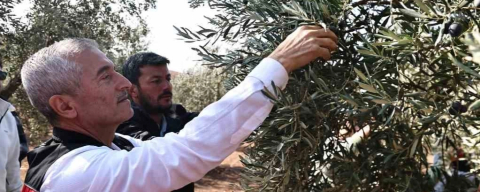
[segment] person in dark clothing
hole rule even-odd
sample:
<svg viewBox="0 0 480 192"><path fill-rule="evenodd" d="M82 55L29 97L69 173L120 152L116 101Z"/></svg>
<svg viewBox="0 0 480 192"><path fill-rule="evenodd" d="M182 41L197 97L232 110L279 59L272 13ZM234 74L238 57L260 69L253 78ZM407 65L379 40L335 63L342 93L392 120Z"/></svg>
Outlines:
<svg viewBox="0 0 480 192"><path fill-rule="evenodd" d="M20 145L20 151L19 160L20 162L26 157L29 150L28 143L28 141L24 132L23 126L22 126L20 118L17 112L16 111L12 111L12 115L13 115L16 121L17 129L19 137Z"/></svg>
<svg viewBox="0 0 480 192"><path fill-rule="evenodd" d="M132 101L132 109L135 111L133 117L119 126L116 133L128 135L141 140L149 140L158 137L162 137L169 133L178 133L187 123L198 115L198 113L187 112L185 108L178 104L172 104L172 86L170 82L171 76L167 66L170 63L168 59L152 52L145 52L136 54L128 58L123 67L122 74L133 84L129 91L129 95ZM194 183L190 183L184 187L175 191L187 192L194 191Z"/></svg>
<svg viewBox="0 0 480 192"><path fill-rule="evenodd" d="M189 113L182 105L174 104L168 114L164 114L164 118L166 125L165 131L162 133L159 125L163 125L163 121L159 124L151 118L147 112L140 106L132 102L132 108L134 112L134 116L127 121L121 124L117 130L117 132L123 134L131 136L138 139L145 140L149 140L155 137L159 137L171 132L178 133L185 125L187 123L198 115L198 113Z"/></svg>

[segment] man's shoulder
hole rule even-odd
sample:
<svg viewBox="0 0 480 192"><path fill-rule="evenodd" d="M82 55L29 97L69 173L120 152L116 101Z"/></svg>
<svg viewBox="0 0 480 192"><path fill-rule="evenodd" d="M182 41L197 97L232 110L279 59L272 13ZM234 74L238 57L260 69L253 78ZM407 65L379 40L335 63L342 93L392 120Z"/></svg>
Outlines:
<svg viewBox="0 0 480 192"><path fill-rule="evenodd" d="M177 133L184 128L185 125L190 121L197 116L198 116L198 113L194 113L188 112L186 110L182 105L176 104L172 106L172 110L170 114L164 116L167 122L167 124L168 130L167 128L167 133L172 132Z"/></svg>
<svg viewBox="0 0 480 192"><path fill-rule="evenodd" d="M172 104L172 105L171 109L173 114L179 115L183 115L187 113L187 111L186 109L183 105L179 104Z"/></svg>
<svg viewBox="0 0 480 192"><path fill-rule="evenodd" d="M17 134L17 125L15 117L10 111L6 111L5 114L2 114L0 124L0 130L3 132L10 133L14 134L13 133Z"/></svg>
<svg viewBox="0 0 480 192"><path fill-rule="evenodd" d="M132 117L128 120L125 122L132 121L137 121L144 120L149 118L148 114L145 113L143 109L139 106L135 105L132 105L133 112L134 112Z"/></svg>
<svg viewBox="0 0 480 192"><path fill-rule="evenodd" d="M121 134L126 135L144 140L147 140L154 136L160 135L160 131L156 122L152 120L149 116L145 115L141 110L133 108L134 110L134 115L128 120L120 124L117 129L116 132Z"/></svg>
<svg viewBox="0 0 480 192"><path fill-rule="evenodd" d="M54 191L65 191L73 189L82 189L89 188L92 183L92 179L95 175L97 171L103 167L108 165L117 155L111 153L119 152L123 152L125 150L115 151L105 146L97 147L99 146L83 146L83 147L72 150L56 160L48 169L45 174L41 188L46 189L51 189Z"/></svg>
<svg viewBox="0 0 480 192"><path fill-rule="evenodd" d="M86 165L85 159L92 160L91 155L106 152L107 148L87 145L70 145L66 146L61 143L57 142L52 138L28 153L28 158L29 168L25 180L25 184L37 190L38 190L45 184L44 181L48 181L52 179L51 175L55 177L68 169L71 171ZM68 165L73 161L77 163Z"/></svg>
<svg viewBox="0 0 480 192"><path fill-rule="evenodd" d="M0 131L5 132L11 132L17 134L17 121L18 115L14 106L10 103L0 98Z"/></svg>
<svg viewBox="0 0 480 192"><path fill-rule="evenodd" d="M133 126L136 127L141 127L156 126L156 123L146 114L142 110L142 109L137 106L132 106L134 113L132 117L126 121L120 124L120 125L117 130L118 133L120 133L128 135L128 133L121 131L125 131L122 129L126 129Z"/></svg>
<svg viewBox="0 0 480 192"><path fill-rule="evenodd" d="M133 147L137 147L142 145L143 141L141 140L128 135L126 135L119 133L115 133L116 138L119 142L126 143L125 141L130 142L130 143Z"/></svg>
<svg viewBox="0 0 480 192"><path fill-rule="evenodd" d="M188 112L185 107L180 104L173 104L171 108L171 114L168 116L171 118L178 119L182 121L183 123L187 123L194 118L200 113L196 112Z"/></svg>

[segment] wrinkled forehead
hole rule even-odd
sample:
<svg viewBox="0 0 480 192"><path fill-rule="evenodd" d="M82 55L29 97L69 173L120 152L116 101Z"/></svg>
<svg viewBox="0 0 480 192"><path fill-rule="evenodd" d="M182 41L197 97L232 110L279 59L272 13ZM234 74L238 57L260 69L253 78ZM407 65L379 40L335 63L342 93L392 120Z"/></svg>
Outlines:
<svg viewBox="0 0 480 192"><path fill-rule="evenodd" d="M85 77L90 77L94 78L100 70L107 68L111 68L113 70L114 66L113 62L101 51L98 49L87 49L76 55L71 57L75 62L77 64L82 68L82 76Z"/></svg>

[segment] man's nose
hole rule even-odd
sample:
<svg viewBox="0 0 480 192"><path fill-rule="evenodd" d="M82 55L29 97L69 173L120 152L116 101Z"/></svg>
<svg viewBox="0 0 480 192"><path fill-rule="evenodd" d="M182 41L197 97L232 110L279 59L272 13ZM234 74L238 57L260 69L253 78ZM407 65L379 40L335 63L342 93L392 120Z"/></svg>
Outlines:
<svg viewBox="0 0 480 192"><path fill-rule="evenodd" d="M119 81L118 86L119 90L126 90L130 89L130 88L132 85L130 81L123 76L117 73L118 77L119 75L119 79L120 83Z"/></svg>
<svg viewBox="0 0 480 192"><path fill-rule="evenodd" d="M172 85L168 80L167 83L166 82L163 88L163 90L167 90L172 91Z"/></svg>

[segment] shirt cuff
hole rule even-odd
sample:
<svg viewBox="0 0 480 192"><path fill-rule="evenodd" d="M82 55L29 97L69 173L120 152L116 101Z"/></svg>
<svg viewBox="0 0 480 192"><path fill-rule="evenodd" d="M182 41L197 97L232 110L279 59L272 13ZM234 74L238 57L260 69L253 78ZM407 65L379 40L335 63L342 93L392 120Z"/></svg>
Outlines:
<svg viewBox="0 0 480 192"><path fill-rule="evenodd" d="M266 87L270 87L271 85L272 80L276 86L281 88L282 90L285 88L288 81L288 74L285 68L277 61L271 58L264 58L260 63L260 64L255 67L253 71L250 72L249 77L253 77L258 79L263 82L263 83Z"/></svg>

